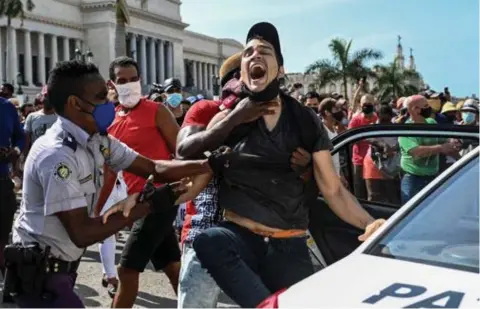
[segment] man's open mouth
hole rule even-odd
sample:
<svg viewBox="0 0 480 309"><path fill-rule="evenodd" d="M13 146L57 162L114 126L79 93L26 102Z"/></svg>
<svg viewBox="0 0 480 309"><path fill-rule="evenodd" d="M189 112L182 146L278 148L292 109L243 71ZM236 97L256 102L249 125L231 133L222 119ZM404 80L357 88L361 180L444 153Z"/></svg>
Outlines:
<svg viewBox="0 0 480 309"><path fill-rule="evenodd" d="M250 79L254 81L257 80L259 80L265 77L267 72L265 67L263 65L259 64L255 64L251 66L249 74L250 75Z"/></svg>

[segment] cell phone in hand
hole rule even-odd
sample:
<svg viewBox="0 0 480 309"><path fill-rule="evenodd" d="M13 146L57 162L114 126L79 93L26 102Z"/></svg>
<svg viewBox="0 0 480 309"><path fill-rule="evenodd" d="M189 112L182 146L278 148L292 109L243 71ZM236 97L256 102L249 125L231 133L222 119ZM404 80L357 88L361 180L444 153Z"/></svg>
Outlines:
<svg viewBox="0 0 480 309"><path fill-rule="evenodd" d="M145 184L142 190L138 199L138 202L141 203L145 201L147 197L149 197L152 192L155 188L153 184L154 176L152 175L150 175L147 179Z"/></svg>

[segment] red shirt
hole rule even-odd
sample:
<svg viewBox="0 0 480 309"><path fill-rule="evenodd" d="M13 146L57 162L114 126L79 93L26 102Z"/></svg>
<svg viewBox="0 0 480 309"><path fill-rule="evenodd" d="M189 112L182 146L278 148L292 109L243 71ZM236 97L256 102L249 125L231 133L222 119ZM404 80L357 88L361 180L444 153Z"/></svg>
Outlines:
<svg viewBox="0 0 480 309"><path fill-rule="evenodd" d="M220 110L220 102L207 100L201 100L192 105L186 114L184 120L182 127L193 126L198 126L207 127L209 123L212 119ZM181 235L181 242L183 243L187 237L189 232L192 228L192 217L196 215L197 213L195 205L192 201L188 201L186 205L185 217Z"/></svg>
<svg viewBox="0 0 480 309"><path fill-rule="evenodd" d="M158 103L142 98L138 104L126 114L119 113L124 109L119 105L116 109L116 116L111 126L109 128L107 132L136 151L140 154L152 160L171 160L171 153L164 138L158 130L155 119L158 108ZM143 189L146 179L124 171L124 179L128 189L128 194L139 192ZM157 186L162 185L157 183Z"/></svg>
<svg viewBox="0 0 480 309"><path fill-rule="evenodd" d="M192 106L188 111L185 116L184 121L182 127L191 126L202 126L206 127L215 115L220 111L219 107L220 103L216 101L206 100L201 100L192 105Z"/></svg>
<svg viewBox="0 0 480 309"><path fill-rule="evenodd" d="M368 151L369 147L369 143L366 141L361 141L353 145L353 152L352 161L354 165L359 166L363 166L364 158ZM367 125L373 124L377 122L377 115L373 113L373 117L368 118L364 117L366 116L362 113L354 115L349 124L349 129L351 129Z"/></svg>

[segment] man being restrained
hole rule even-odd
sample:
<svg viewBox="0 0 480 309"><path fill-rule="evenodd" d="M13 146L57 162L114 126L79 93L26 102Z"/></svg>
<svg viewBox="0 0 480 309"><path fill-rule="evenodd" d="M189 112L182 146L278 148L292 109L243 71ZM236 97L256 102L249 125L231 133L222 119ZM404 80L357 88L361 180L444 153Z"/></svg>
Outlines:
<svg viewBox="0 0 480 309"><path fill-rule="evenodd" d="M243 84L243 94L249 99L241 100L235 108L245 108L244 104L264 104L268 102L275 102L264 115L248 123L237 126L230 134L225 143L233 151L228 155L222 155L224 162L213 169L216 175L220 177L219 204L224 210L224 222L205 231L196 238L193 245L199 260L212 276L222 290L242 307L255 307L263 300L276 291L290 286L314 273L306 242L306 231L308 227L308 208L320 189L329 206L342 220L366 231L359 239L364 240L383 223L383 219L375 220L361 207L355 197L343 187L336 173L330 152L331 144L321 122L313 112L288 96L281 94L279 80L284 74L283 61L278 34L274 26L268 23L258 23L250 29L242 56L241 69L241 80ZM308 179L302 177L305 171L293 168L290 162L292 153L301 146L313 155L313 176ZM213 117L209 127L220 121L226 121L233 112L226 110ZM197 187L200 182L208 183L209 177L201 175L194 182Z"/></svg>

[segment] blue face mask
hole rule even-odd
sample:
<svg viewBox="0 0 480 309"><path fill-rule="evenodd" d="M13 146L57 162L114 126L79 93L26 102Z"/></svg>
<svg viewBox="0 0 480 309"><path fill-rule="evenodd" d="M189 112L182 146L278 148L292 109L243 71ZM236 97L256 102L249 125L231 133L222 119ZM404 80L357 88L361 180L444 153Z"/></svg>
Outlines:
<svg viewBox="0 0 480 309"><path fill-rule="evenodd" d="M470 124L474 122L475 121L475 117L474 113L468 112L462 112L462 119L465 124Z"/></svg>
<svg viewBox="0 0 480 309"><path fill-rule="evenodd" d="M177 108L181 103L183 99L183 98L182 94L178 93L171 93L173 94L168 94L166 101L169 106L173 108Z"/></svg>
<svg viewBox="0 0 480 309"><path fill-rule="evenodd" d="M91 113L84 111L85 112L92 115L96 124L98 132L102 135L106 135L108 127L110 126L113 121L115 117L115 108L114 104L110 102L106 102L102 104L94 104L82 98L83 101L92 106L94 106L94 110Z"/></svg>

